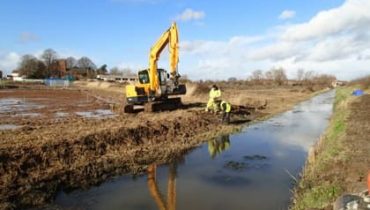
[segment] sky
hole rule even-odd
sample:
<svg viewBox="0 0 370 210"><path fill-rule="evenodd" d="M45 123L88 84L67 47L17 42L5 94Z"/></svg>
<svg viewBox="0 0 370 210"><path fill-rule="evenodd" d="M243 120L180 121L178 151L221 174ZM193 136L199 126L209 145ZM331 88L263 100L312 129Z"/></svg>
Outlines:
<svg viewBox="0 0 370 210"><path fill-rule="evenodd" d="M58 52L60 57L72 56L77 57L86 56L90 58L99 66L107 64L109 69L116 66L123 68L130 68L135 71L147 67L150 48L174 20L178 23L180 42L180 54L179 73L195 80L205 79L225 80L231 77L245 79L255 70L260 69L265 71L275 68L284 68L290 78L294 78L298 69L334 75L343 80L348 80L370 74L370 0L216 0L62 0L0 0L0 69L8 73L17 67L22 55L29 53L39 57L44 49L51 48ZM159 66L168 69L168 52L166 49L161 55Z"/></svg>

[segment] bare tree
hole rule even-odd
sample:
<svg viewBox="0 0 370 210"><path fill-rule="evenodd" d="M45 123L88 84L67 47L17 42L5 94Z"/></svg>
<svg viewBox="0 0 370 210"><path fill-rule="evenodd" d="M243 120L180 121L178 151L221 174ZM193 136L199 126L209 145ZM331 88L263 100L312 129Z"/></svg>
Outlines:
<svg viewBox="0 0 370 210"><path fill-rule="evenodd" d="M27 55L22 56L21 61L18 66L17 71L21 74L19 75L25 76L29 78L33 78L37 79L44 78L48 76L46 66L43 62L39 60L35 57L31 55L25 54Z"/></svg>
<svg viewBox="0 0 370 210"><path fill-rule="evenodd" d="M315 72L313 71L308 71L304 73L303 80L305 81L309 81L313 79L315 75Z"/></svg>
<svg viewBox="0 0 370 210"><path fill-rule="evenodd" d="M130 68L123 68L122 71L122 75L127 76L136 76L136 72L135 74Z"/></svg>
<svg viewBox="0 0 370 210"><path fill-rule="evenodd" d="M251 77L250 75L250 80L254 82L254 83L258 83L258 84L262 82L263 78L264 79L262 70L255 70L254 72L253 70Z"/></svg>
<svg viewBox="0 0 370 210"><path fill-rule="evenodd" d="M182 76L181 74L180 81L180 82L185 83L191 82L191 81L188 76L189 75L184 74Z"/></svg>
<svg viewBox="0 0 370 210"><path fill-rule="evenodd" d="M110 69L110 74L112 75L116 75L131 76L136 76L136 72L135 74L130 68L125 68L121 69L117 67L114 67Z"/></svg>
<svg viewBox="0 0 370 210"><path fill-rule="evenodd" d="M82 69L96 70L94 69L96 69L96 65L93 63L91 59L85 56L83 57L81 57L77 62L77 66Z"/></svg>
<svg viewBox="0 0 370 210"><path fill-rule="evenodd" d="M330 87L335 80L336 82L336 77L332 75L326 74L318 74L320 75L316 75L313 79L313 82L318 85L325 86L326 86Z"/></svg>
<svg viewBox="0 0 370 210"><path fill-rule="evenodd" d="M77 63L77 61L74 57L70 56L72 57L68 57L66 60L66 68L69 69L74 69L72 68L76 67Z"/></svg>
<svg viewBox="0 0 370 210"><path fill-rule="evenodd" d="M48 49L46 49L41 56L41 57L43 60L45 64L48 71L50 71L50 68L52 64L53 64L58 57L58 56L55 50L54 50L50 48ZM47 73L50 74L50 73L51 72Z"/></svg>
<svg viewBox="0 0 370 210"><path fill-rule="evenodd" d="M103 75L108 73L107 66L105 63L104 65L103 65L97 69L97 74L103 74Z"/></svg>
<svg viewBox="0 0 370 210"><path fill-rule="evenodd" d="M77 65L81 74L86 77L91 78L95 78L96 74L96 66L92 61L91 59L85 56L83 57L82 57L77 61Z"/></svg>
<svg viewBox="0 0 370 210"><path fill-rule="evenodd" d="M271 81L275 80L274 79L274 76L272 70L265 72L265 79Z"/></svg>
<svg viewBox="0 0 370 210"><path fill-rule="evenodd" d="M279 85L283 85L288 80L284 69L283 68L279 68L277 69L273 69L272 72L275 83Z"/></svg>
<svg viewBox="0 0 370 210"><path fill-rule="evenodd" d="M236 82L237 80L237 78L235 77L229 77L227 81L230 82Z"/></svg>
<svg viewBox="0 0 370 210"><path fill-rule="evenodd" d="M117 67L112 67L114 68L111 68L109 72L110 72L111 75L122 75L122 71Z"/></svg>

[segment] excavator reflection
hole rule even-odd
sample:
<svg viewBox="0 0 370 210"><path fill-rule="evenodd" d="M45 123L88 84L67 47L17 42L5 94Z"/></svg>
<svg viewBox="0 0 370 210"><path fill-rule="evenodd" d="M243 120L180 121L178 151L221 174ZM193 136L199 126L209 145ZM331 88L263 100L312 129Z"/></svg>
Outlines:
<svg viewBox="0 0 370 210"><path fill-rule="evenodd" d="M147 170L148 175L147 178L147 182L148 186L151 196L154 200L159 210L175 210L176 208L176 181L177 165L176 163L172 163L170 164L169 165L169 171L167 187L167 199L165 200L158 187L156 177L156 173L157 165L155 164L150 165Z"/></svg>
<svg viewBox="0 0 370 210"><path fill-rule="evenodd" d="M212 140L208 141L208 150L210 155L212 159L219 155L230 147L231 143L230 142L229 135L221 135Z"/></svg>
<svg viewBox="0 0 370 210"><path fill-rule="evenodd" d="M147 173L147 183L149 191L151 196L155 202L159 210L176 210L176 185L177 165L176 161L169 164L168 178L167 187L167 195L166 200L161 192L160 192L156 178L157 166L156 164L152 164L148 166ZM222 135L212 140L208 141L208 150L211 157L213 158L229 148L230 146L230 142L229 135Z"/></svg>

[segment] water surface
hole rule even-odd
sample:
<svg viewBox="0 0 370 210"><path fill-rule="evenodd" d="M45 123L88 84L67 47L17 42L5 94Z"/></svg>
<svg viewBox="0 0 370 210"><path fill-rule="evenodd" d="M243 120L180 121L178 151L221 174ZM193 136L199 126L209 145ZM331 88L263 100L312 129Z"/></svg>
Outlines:
<svg viewBox="0 0 370 210"><path fill-rule="evenodd" d="M297 176L304 164L309 147L315 142L326 127L331 114L334 95L334 90L320 95L298 105L292 110L260 123L249 126L239 133L231 136L220 136L195 149L178 161L164 165L151 165L147 174L137 177L126 175L119 177L87 190L76 190L69 193L60 192L55 201L55 205L68 209L119 209L138 210L146 209L197 210L254 209L258 210L287 209L293 185L291 175Z"/></svg>

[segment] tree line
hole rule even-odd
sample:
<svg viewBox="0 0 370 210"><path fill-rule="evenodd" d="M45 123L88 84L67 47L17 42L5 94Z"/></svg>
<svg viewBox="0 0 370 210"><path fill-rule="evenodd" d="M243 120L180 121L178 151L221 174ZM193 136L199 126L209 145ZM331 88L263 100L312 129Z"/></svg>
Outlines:
<svg viewBox="0 0 370 210"><path fill-rule="evenodd" d="M263 85L268 84L275 84L280 86L288 83L288 79L285 70L282 68L275 68L277 69L272 69L268 71L264 72L261 70L257 70L253 71L251 75L248 79L251 82L258 85L259 84ZM298 69L295 78L291 80L294 85L331 85L336 79L335 75L325 74L320 74L316 72L312 71L306 71L303 69Z"/></svg>
<svg viewBox="0 0 370 210"><path fill-rule="evenodd" d="M13 72L17 72L22 76L33 79L55 78L59 78L72 77L75 79L80 79L84 78L91 79L95 78L99 74L103 74L103 75L108 73L108 66L105 64L98 68L94 62L87 56L83 56L78 59L72 56L65 58L60 57L56 51L52 49L45 49L39 58L30 54L23 55L17 67ZM130 76L134 73L129 69L119 69L118 67L114 67L109 71L113 74L129 74Z"/></svg>
<svg viewBox="0 0 370 210"><path fill-rule="evenodd" d="M273 69L262 71L264 70L255 70L247 77L243 78L231 77L227 79L223 80L214 81L210 80L206 80L192 81L186 78L186 82L195 83L200 87L196 90L198 91L204 90L205 92L209 91L209 87L215 83L221 87L232 87L238 89L243 89L254 88L260 86L274 88L278 87L299 86L306 88L307 90L314 91L327 87L332 87L334 81L336 81L336 77L332 75L328 74L320 74L313 71L306 71L302 69L297 70L296 75L294 75L294 78L288 78L285 69L281 68L271 68Z"/></svg>

